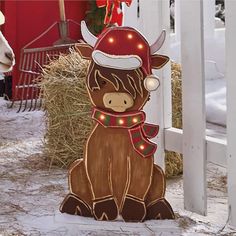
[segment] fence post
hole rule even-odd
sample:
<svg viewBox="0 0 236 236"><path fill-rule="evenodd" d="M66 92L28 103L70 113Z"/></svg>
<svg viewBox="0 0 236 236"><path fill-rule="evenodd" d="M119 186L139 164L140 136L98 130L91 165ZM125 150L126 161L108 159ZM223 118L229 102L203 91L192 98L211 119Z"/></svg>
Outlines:
<svg viewBox="0 0 236 236"><path fill-rule="evenodd" d="M164 129L171 127L171 74L170 63L161 70L155 70L154 73L158 75L160 78L161 85L157 91L151 93L151 98L150 102L145 105L144 109L147 115L147 121L151 123L157 123L160 127L160 131L157 139L154 139L158 146L158 149L155 155L155 162L159 164L164 170L165 162L164 135ZM148 38L149 43L153 43L157 38L163 29L167 30L167 35L165 43L162 48L158 53L169 55L170 51L170 43L169 39L170 29L170 18L169 1L163 0L140 0L140 9L139 30Z"/></svg>
<svg viewBox="0 0 236 236"><path fill-rule="evenodd" d="M181 16L181 49L182 67L183 89L183 144L184 166L184 203L185 209L204 215L206 215L207 211L206 178L206 152L205 129L205 101L204 66L204 51L203 18L203 0L196 0L192 1L186 0L181 0L180 4Z"/></svg>
<svg viewBox="0 0 236 236"><path fill-rule="evenodd" d="M236 134L236 107L235 103L236 97L236 88L235 67L236 45L235 46L236 38L236 23L235 19L236 5L236 1L228 0L225 2L226 8L225 12L226 14L226 70L227 92L227 151L228 173L228 197L230 220L230 224L236 226L236 150L235 146Z"/></svg>
<svg viewBox="0 0 236 236"><path fill-rule="evenodd" d="M139 0L139 18L137 15L137 10L138 4L137 0L133 0L132 4L130 9L125 7L125 18L124 25L129 26L137 27L139 31L143 33L149 42L149 43L153 43L157 38L163 29L167 30L167 35L165 43L159 53L162 53L168 55L170 54L170 43L169 39L170 29L170 20L169 1L163 0ZM160 71L154 71L155 74L159 75L161 84L160 88L156 91L151 93L151 100L144 108L147 114L147 122L154 123L160 125L160 131L157 139L154 139L158 146L158 150L155 155L155 162L159 164L164 169L164 159L165 155L164 144L164 128L168 128L171 127L172 114L171 113L171 75L170 62L165 68Z"/></svg>

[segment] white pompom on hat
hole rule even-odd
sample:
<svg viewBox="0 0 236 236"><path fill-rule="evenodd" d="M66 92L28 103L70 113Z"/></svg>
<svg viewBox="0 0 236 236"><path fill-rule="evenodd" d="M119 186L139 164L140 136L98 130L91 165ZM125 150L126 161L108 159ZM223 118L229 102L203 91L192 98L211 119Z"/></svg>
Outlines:
<svg viewBox="0 0 236 236"><path fill-rule="evenodd" d="M156 75L152 74L151 75L147 75L147 76L144 81L144 85L146 89L147 90L151 92L152 91L153 91L157 90L160 85L160 83L159 79Z"/></svg>
<svg viewBox="0 0 236 236"><path fill-rule="evenodd" d="M5 22L5 18L2 12L0 10L0 25L4 24Z"/></svg>

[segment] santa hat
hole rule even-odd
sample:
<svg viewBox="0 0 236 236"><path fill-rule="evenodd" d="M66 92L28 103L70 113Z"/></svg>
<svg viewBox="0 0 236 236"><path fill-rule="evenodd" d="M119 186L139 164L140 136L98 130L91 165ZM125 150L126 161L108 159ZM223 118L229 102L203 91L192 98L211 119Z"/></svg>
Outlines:
<svg viewBox="0 0 236 236"><path fill-rule="evenodd" d="M0 10L0 25L4 24L5 22L5 18L2 12Z"/></svg>
<svg viewBox="0 0 236 236"><path fill-rule="evenodd" d="M159 80L156 75L152 74L151 61L151 56L160 48L163 43L165 39L165 32L163 32L156 42L150 46L146 39L141 33L134 29L129 27L115 27L107 28L103 33L96 37L89 32L85 23L86 22L81 22L81 31L84 39L88 42L93 46L93 50L92 57L95 63L101 66L110 68L126 70L131 70L136 69L141 67L143 72L145 76L144 85L148 91L152 91L156 90L159 86Z"/></svg>

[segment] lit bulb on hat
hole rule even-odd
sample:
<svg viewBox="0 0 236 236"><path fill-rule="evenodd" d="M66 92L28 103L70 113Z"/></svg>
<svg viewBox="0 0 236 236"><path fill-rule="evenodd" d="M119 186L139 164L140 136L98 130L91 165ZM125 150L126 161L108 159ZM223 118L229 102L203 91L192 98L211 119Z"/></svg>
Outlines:
<svg viewBox="0 0 236 236"><path fill-rule="evenodd" d="M109 37L108 39L109 43L113 43L114 42L114 38L113 37Z"/></svg>
<svg viewBox="0 0 236 236"><path fill-rule="evenodd" d="M143 47L143 44L138 44L138 49L143 49L144 45Z"/></svg>
<svg viewBox="0 0 236 236"><path fill-rule="evenodd" d="M133 37L134 36L130 33L127 35L128 39L132 39Z"/></svg>
<svg viewBox="0 0 236 236"><path fill-rule="evenodd" d="M157 90L158 86L159 88L160 83L159 78L155 75L151 74L153 75L149 75L145 78L144 83L144 87L149 91L153 91Z"/></svg>

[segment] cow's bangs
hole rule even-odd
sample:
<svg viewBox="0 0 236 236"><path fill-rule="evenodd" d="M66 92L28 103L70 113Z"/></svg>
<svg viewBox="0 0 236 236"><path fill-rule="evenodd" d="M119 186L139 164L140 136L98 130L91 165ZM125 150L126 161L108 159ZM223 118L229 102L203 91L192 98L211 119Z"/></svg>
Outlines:
<svg viewBox="0 0 236 236"><path fill-rule="evenodd" d="M101 67L97 65L94 63L88 75L88 86L91 91L95 89L100 89L100 85L99 80L103 79L112 83L116 91L120 91L118 90L123 87L134 99L137 97L137 92L142 98L143 96L143 91L142 82L144 78L143 74L140 68L133 70L119 70L108 68Z"/></svg>

